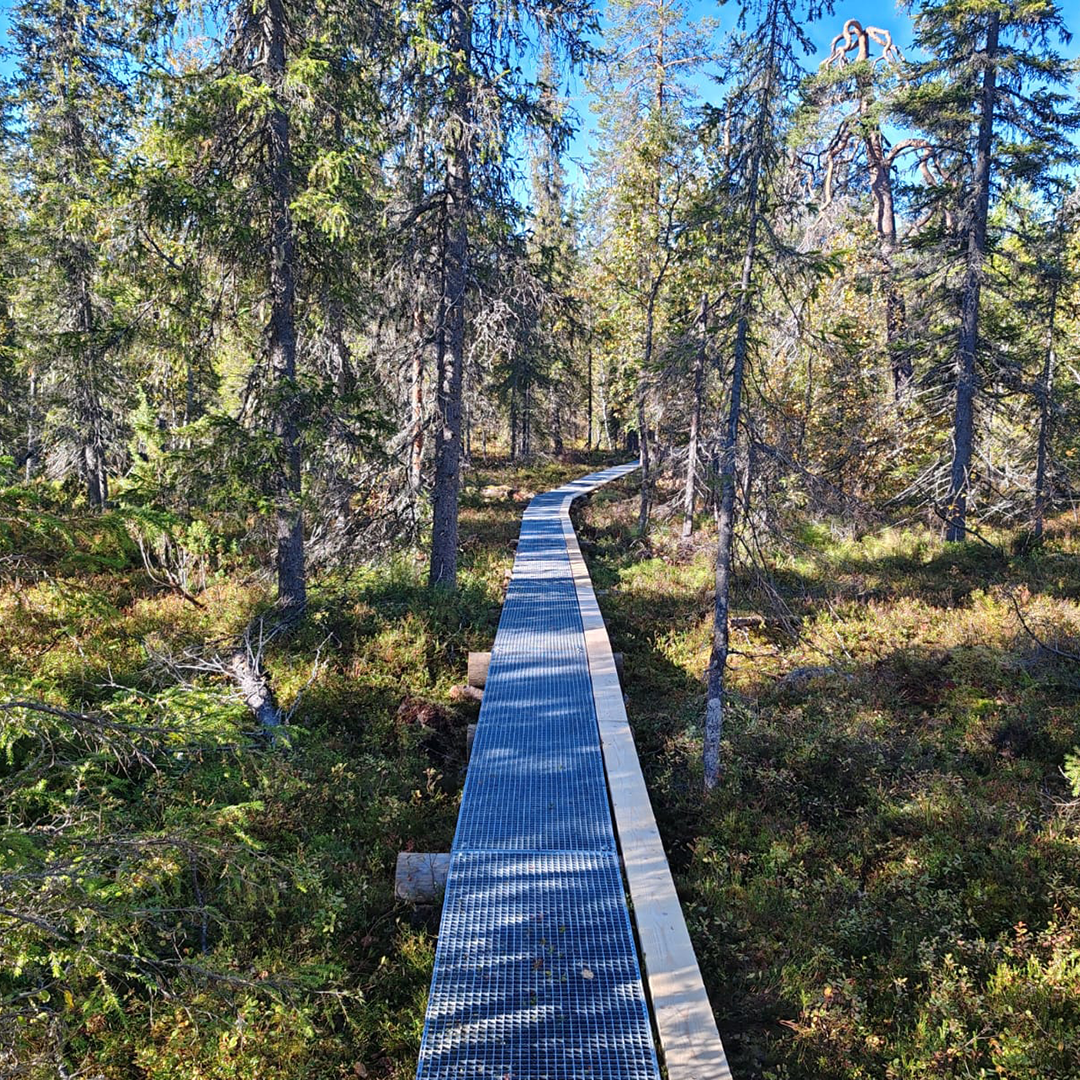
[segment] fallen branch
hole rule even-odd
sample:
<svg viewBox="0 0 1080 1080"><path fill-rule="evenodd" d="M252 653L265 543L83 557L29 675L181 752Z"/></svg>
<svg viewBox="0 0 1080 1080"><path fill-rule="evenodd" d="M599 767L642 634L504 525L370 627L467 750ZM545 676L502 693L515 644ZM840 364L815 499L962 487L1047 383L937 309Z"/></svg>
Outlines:
<svg viewBox="0 0 1080 1080"><path fill-rule="evenodd" d="M1008 595L1021 626L1031 639L1042 649L1060 658L1076 663L1080 663L1080 654L1070 652L1049 644L1037 635L1027 622L1014 593L1010 591Z"/></svg>

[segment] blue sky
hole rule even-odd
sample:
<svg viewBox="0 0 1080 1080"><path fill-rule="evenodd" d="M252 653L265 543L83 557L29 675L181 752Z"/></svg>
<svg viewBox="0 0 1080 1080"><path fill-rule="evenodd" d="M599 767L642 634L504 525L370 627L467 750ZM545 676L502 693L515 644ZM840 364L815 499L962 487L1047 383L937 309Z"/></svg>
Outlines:
<svg viewBox="0 0 1080 1080"><path fill-rule="evenodd" d="M805 58L807 71L814 70L827 53L829 44L848 18L857 18L887 30L908 57L915 56L912 46L913 31L911 18L888 0L877 0L876 11L874 1L837 0L834 13L807 25L807 31L817 50ZM596 118L590 112L583 79L577 77L570 88L571 103L580 120L580 128L571 146L567 163L568 180L576 187L583 182L582 168L587 166L589 146ZM722 34L732 26L738 15L738 2L722 4L712 0L689 0L689 14L694 20L709 16L719 21L718 34ZM1070 57L1080 56L1080 0L1059 0L1066 22L1078 36L1062 50ZM716 100L720 89L702 71L698 80L698 88L704 101ZM0 0L0 43L6 44L9 13L13 0ZM12 67L10 59L0 54L0 76L8 75Z"/></svg>
<svg viewBox="0 0 1080 1080"><path fill-rule="evenodd" d="M856 0L838 0L834 14L807 25L808 35L816 47L815 54L805 56L804 63L808 71L815 70L828 53L830 43L849 17L888 30L906 56L915 56L912 47L912 20L887 0L875 11L871 10L874 5ZM579 118L581 127L570 149L567 165L568 180L573 187L584 181L583 170L588 167L588 150L596 120L589 111L589 100L579 77L571 88L570 101ZM733 26L738 16L738 5L734 2L722 4L708 0L691 0L688 9L692 20L711 17L719 21L718 38ZM696 81L696 86L704 102L717 101L721 89L710 79L707 71L703 71ZM1066 0L1066 6L1076 6L1080 16L1080 0ZM1080 17L1076 21L1080 29Z"/></svg>

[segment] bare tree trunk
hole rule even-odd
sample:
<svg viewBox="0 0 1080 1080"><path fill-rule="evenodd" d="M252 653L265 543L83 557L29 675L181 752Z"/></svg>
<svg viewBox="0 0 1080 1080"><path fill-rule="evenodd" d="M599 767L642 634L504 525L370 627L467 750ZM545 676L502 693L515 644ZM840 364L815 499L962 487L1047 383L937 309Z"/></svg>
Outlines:
<svg viewBox="0 0 1080 1080"><path fill-rule="evenodd" d="M1046 505L1046 481L1047 463L1052 421L1053 391L1053 381L1055 361L1054 340L1059 281L1055 276L1051 291L1048 333L1039 396L1039 423L1034 500L1033 536L1037 542L1043 538Z"/></svg>
<svg viewBox="0 0 1080 1080"><path fill-rule="evenodd" d="M411 427L412 433L409 476L414 502L418 502L422 483L422 473L424 442L423 417L423 383L424 327L421 306L419 298L414 306L413 317L415 344L412 361L411 402Z"/></svg>
<svg viewBox="0 0 1080 1080"><path fill-rule="evenodd" d="M517 460L518 440L518 396L516 382L511 385L510 392L510 440L509 455L512 462Z"/></svg>
<svg viewBox="0 0 1080 1080"><path fill-rule="evenodd" d="M527 380L524 388L522 422L522 455L527 461L531 456L531 423L532 419L531 402L531 382Z"/></svg>
<svg viewBox="0 0 1080 1080"><path fill-rule="evenodd" d="M593 433L593 348L591 334L587 350L587 407L588 423L586 447L586 451L592 451Z"/></svg>
<svg viewBox="0 0 1080 1080"><path fill-rule="evenodd" d="M638 389L637 400L637 419L640 466L640 495L638 535L644 537L648 530L650 505L650 490L651 478L648 433L646 411L646 389L643 383Z"/></svg>
<svg viewBox="0 0 1080 1080"><path fill-rule="evenodd" d="M707 327L708 297L703 293L700 309L701 336L693 370L693 397L690 426L686 482L684 492L684 515L681 535L683 540L689 540L693 532L699 436L701 419L707 340Z"/></svg>
<svg viewBox="0 0 1080 1080"><path fill-rule="evenodd" d="M267 117L267 141L270 230L268 278L270 295L269 362L279 396L274 418L274 433L281 443L281 464L276 491L278 605L285 611L300 613L306 604L303 521L301 503L301 455L297 415L294 242L291 214L291 163L289 117L280 99L286 72L286 17L283 0L267 0L264 17L266 79L275 99Z"/></svg>
<svg viewBox="0 0 1080 1080"><path fill-rule="evenodd" d="M27 417L25 470L24 474L27 484L32 479L38 453L37 438L35 423L37 415L37 370L31 369L29 375Z"/></svg>
<svg viewBox="0 0 1080 1080"><path fill-rule="evenodd" d="M894 267L894 258L897 244L894 199L890 171L880 130L875 128L865 139L870 167L871 190L874 199L881 265L885 288L885 308L886 340L891 359L895 399L901 399L910 382L913 372L910 359L902 351L906 322L906 306Z"/></svg>
<svg viewBox="0 0 1080 1080"><path fill-rule="evenodd" d="M456 587L462 422L462 387L465 333L464 314L468 273L468 217L471 195L469 168L469 131L471 120L469 79L472 45L472 0L453 0L450 10L450 45L453 56L450 79L449 124L450 151L447 169L448 214L447 233L443 252L445 309L444 347L440 347L436 394L437 419L433 497L433 528L430 573L430 584Z"/></svg>
<svg viewBox="0 0 1080 1080"><path fill-rule="evenodd" d="M741 411L741 397L747 356L759 219L761 174L768 120L776 70L777 5L775 0L769 5L770 41L767 52L768 68L756 119L747 185L748 228L741 273L728 417L720 453L718 538L715 585L713 638L709 665L703 752L704 786L707 792L717 785L720 773L720 748L724 721L726 665L729 651L729 613L735 519L736 459Z"/></svg>
<svg viewBox="0 0 1080 1080"><path fill-rule="evenodd" d="M471 460L472 446L471 442L472 432L472 415L470 407L471 395L469 372L467 368L463 368L462 408L463 412L463 448L462 461L463 467L467 468L471 466Z"/></svg>
<svg viewBox="0 0 1080 1080"><path fill-rule="evenodd" d="M650 465L648 434L646 410L647 382L651 370L654 339L654 308L657 289L655 285L651 291L646 313L646 319L642 366L639 382L637 398L637 418L641 467L640 472L640 497L638 533L643 538L648 532L652 478Z"/></svg>
<svg viewBox="0 0 1080 1080"><path fill-rule="evenodd" d="M277 702L268 676L262 666L260 656L246 643L235 650L229 658L228 669L246 706L250 709L258 724L261 733L272 740L275 732L282 722L282 712Z"/></svg>
<svg viewBox="0 0 1080 1080"><path fill-rule="evenodd" d="M967 498L974 437L974 401L976 389L976 356L980 295L985 254L990 191L991 154L996 96L996 65L1000 15L996 9L990 13L987 32L974 183L975 187L972 217L968 229L968 247L961 305L961 320L956 361L956 394L953 438L954 450L951 470L946 540L961 541L966 537Z"/></svg>

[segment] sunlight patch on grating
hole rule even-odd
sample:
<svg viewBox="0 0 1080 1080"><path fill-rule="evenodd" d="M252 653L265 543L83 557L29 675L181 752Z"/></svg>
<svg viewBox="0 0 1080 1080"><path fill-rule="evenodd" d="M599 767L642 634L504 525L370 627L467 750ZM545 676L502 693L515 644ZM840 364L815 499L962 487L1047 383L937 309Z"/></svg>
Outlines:
<svg viewBox="0 0 1080 1080"><path fill-rule="evenodd" d="M460 852L453 855L418 1074L419 1080L506 1080L583 1080L657 1080L658 1069L617 858L613 853L563 852L523 853Z"/></svg>

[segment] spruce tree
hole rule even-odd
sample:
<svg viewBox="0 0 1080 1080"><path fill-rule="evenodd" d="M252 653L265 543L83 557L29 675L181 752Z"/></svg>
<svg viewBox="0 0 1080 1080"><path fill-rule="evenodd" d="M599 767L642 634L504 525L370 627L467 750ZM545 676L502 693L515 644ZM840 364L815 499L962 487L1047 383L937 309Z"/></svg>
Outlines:
<svg viewBox="0 0 1080 1080"><path fill-rule="evenodd" d="M965 539L972 492L976 408L980 379L980 305L987 255L993 240L989 230L990 212L997 192L1009 179L1021 179L1038 187L1047 183L1061 166L1075 157L1068 135L1080 126L1080 112L1061 89L1070 79L1070 67L1052 46L1069 38L1059 4L1026 0L924 0L915 12L915 44L929 58L915 66L909 91L899 99L900 112L920 129L945 165L950 182L926 197L953 203L946 211L956 223L951 251L945 246L937 254L962 265L953 365L952 457L946 494L946 539L956 541Z"/></svg>
<svg viewBox="0 0 1080 1080"><path fill-rule="evenodd" d="M107 285L109 239L116 234L117 161L139 110L140 63L166 17L148 4L131 10L98 0L24 0L12 11L11 28L15 66L11 101L21 118L20 184L25 200L24 234L32 268L24 298L34 324L24 365L34 372L34 390L43 402L40 418L54 473L74 472L81 478L88 504L100 510L109 498L109 477L125 417L118 352L127 339L122 292Z"/></svg>

